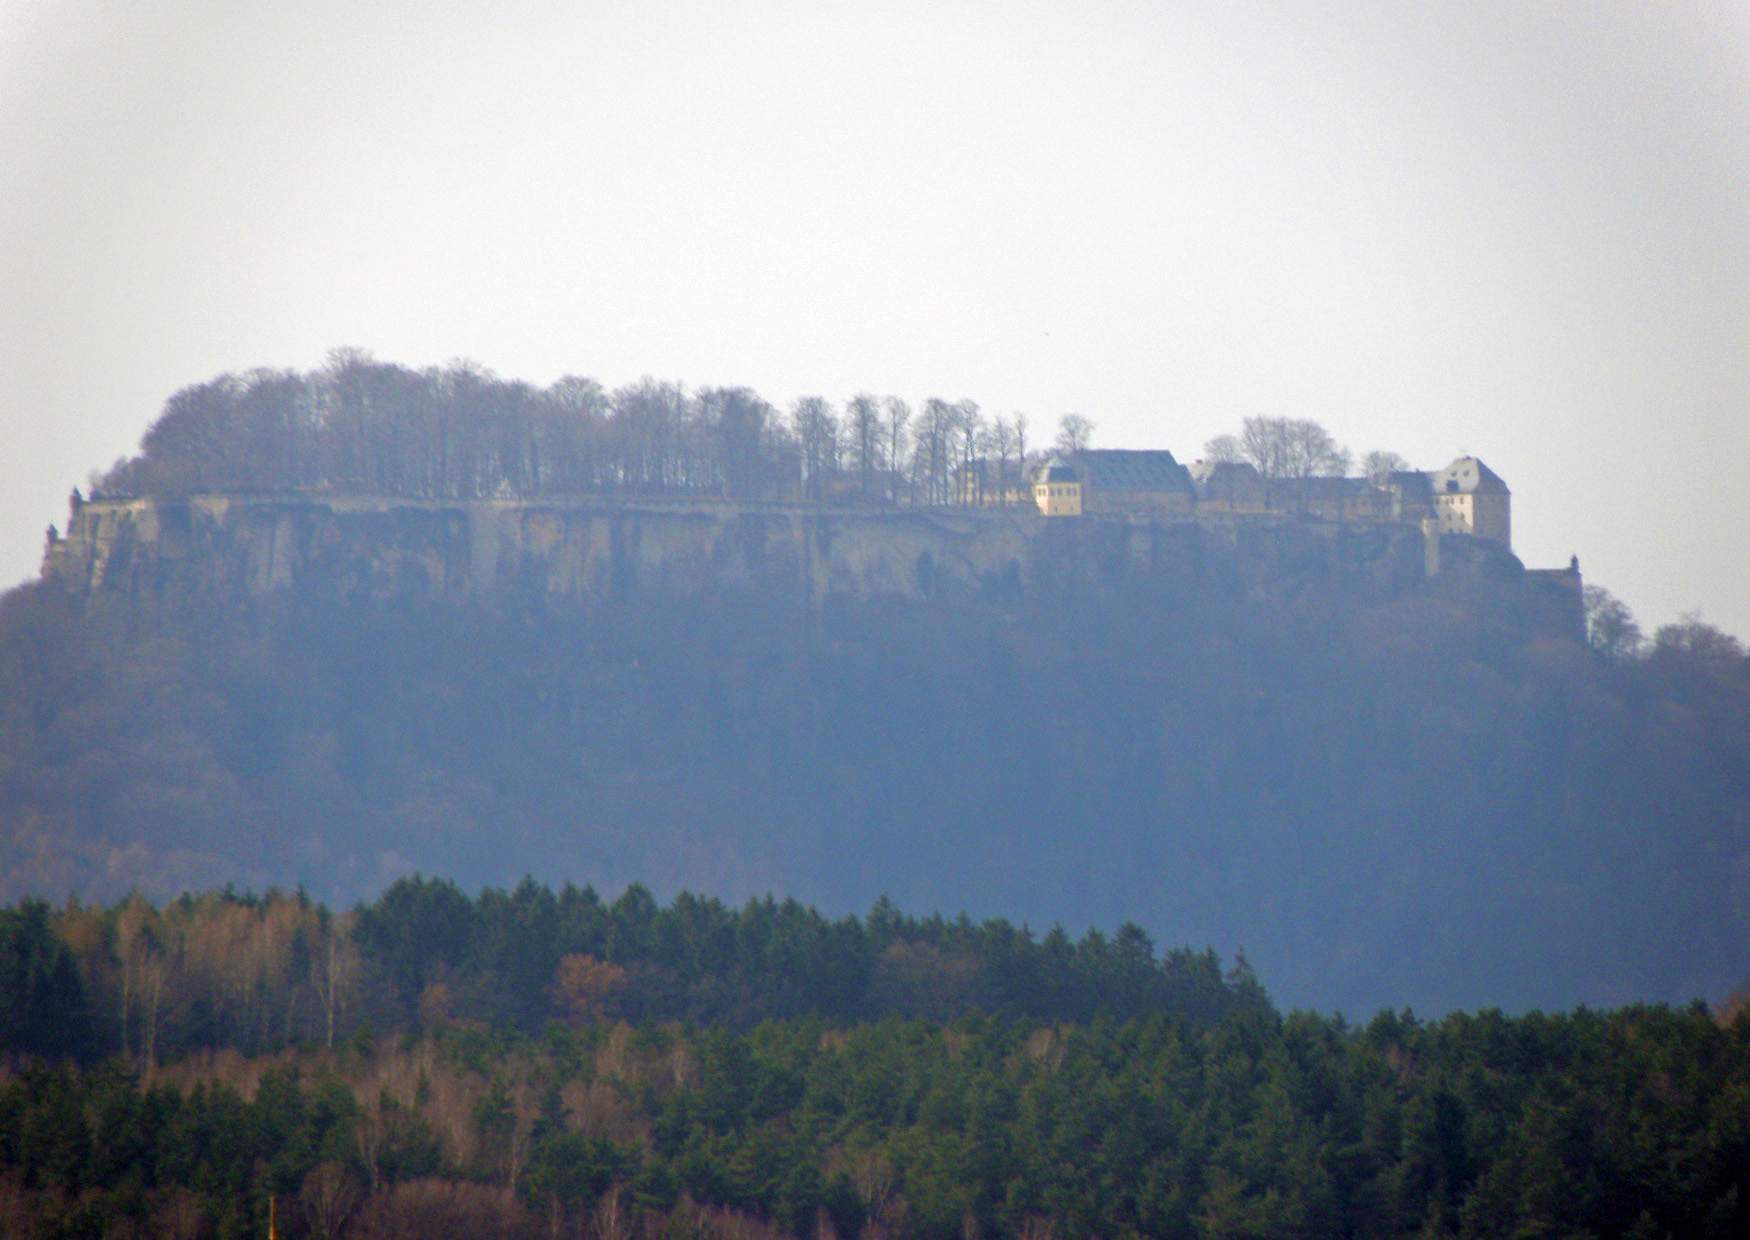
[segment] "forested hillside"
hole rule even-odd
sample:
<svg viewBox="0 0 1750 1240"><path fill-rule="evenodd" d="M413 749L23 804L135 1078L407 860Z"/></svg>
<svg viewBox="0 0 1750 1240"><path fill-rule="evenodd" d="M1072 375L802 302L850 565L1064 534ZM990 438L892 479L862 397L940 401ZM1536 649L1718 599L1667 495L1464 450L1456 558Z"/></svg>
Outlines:
<svg viewBox="0 0 1750 1240"><path fill-rule="evenodd" d="M187 893L160 908L136 895L111 906L71 903L57 911L37 900L0 913L0 1053L86 1060L114 1054L149 1076L159 1061L223 1046L253 1056L300 1044L334 1045L371 1030L405 1030L443 1020L537 1035L552 1022L689 1022L742 1030L769 1019L820 1019L842 1024L895 1016L950 1020L976 1011L1051 1023L1162 1014L1201 1028L1238 1012L1272 1010L1261 985L1243 958L1224 966L1213 952L1176 948L1158 956L1149 935L1133 923L1072 939L1057 927L1041 935L1006 921L911 917L884 898L864 917L827 918L814 909L768 897L734 909L709 896L683 893L665 907L638 884L606 902L591 888L550 889L526 879L511 891L489 888L473 899L447 880L399 880L374 902L336 913L300 894Z"/></svg>
<svg viewBox="0 0 1750 1240"><path fill-rule="evenodd" d="M159 899L189 887L303 888L340 907L415 871L509 888L527 873L615 892L641 881L665 899L687 886L734 900L781 890L843 915L889 894L900 903L1081 929L1133 919L1159 940L1244 950L1289 1003L1341 1009L1556 1006L1721 996L1750 973L1750 669L1738 641L1696 620L1639 639L1631 618L1599 598L1591 644L1551 635L1487 578L1462 588L1361 596L1306 565L1284 561L1274 582L1132 573L1067 552L1021 589L916 598L753 590L629 590L585 602L516 591L462 601L285 592L246 597L81 594L45 581L0 597L0 892L112 900L135 888ZM508 464L554 480L561 427L592 427L593 486L635 486L640 403L621 392L590 414L560 415L547 396L457 372L444 382L346 358L321 380L263 374L179 393L132 462L102 485L157 494L203 487L351 486L468 496L536 486ZM734 488L722 462L677 476L670 447L653 487ZM704 436L712 403L700 394L677 405ZM813 409L762 441L789 453ZM902 434L910 479L921 442Z"/></svg>
<svg viewBox="0 0 1750 1240"><path fill-rule="evenodd" d="M0 910L0 1146L0 1235L210 1237L262 1235L271 1207L282 1237L816 1237L1380 1235L1742 1236L1750 1216L1750 1018L1660 1006L1510 1018L1492 1010L1429 1022L1385 1012L1360 1027L1311 1014L1278 1015L1243 962L1226 971L1208 953L1157 952L1141 930L1038 939L1011 925L909 917L884 902L866 917L831 920L791 902L758 901L736 910L694 895L660 906L638 887L607 904L586 890L523 886L470 899L447 882L399 883L374 904L338 915L297 896L205 895L168 904Z"/></svg>
<svg viewBox="0 0 1750 1240"><path fill-rule="evenodd" d="M872 602L814 613L796 600L742 595L682 606L644 597L576 612L471 608L122 607L34 586L0 599L0 842L8 894L113 898L135 886L160 896L198 885L298 885L345 902L414 869L505 886L533 872L617 889L641 879L665 895L688 885L736 898L782 889L842 912L880 897L1077 928L1130 915L1161 939L1246 949L1294 1001L1363 1012L1384 1003L1549 1005L1722 994L1746 974L1750 680L1736 644L1701 625L1665 631L1649 653L1613 658L1565 641L1520 644L1459 603L1422 599L1364 608L1318 595L1263 613L1237 598L1041 595L1009 605Z"/></svg>

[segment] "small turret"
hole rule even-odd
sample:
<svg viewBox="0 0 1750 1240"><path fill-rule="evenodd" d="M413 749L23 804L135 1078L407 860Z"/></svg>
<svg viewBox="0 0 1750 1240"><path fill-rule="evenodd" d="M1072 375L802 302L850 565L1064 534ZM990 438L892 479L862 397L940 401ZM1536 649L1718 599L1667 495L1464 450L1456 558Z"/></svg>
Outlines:
<svg viewBox="0 0 1750 1240"><path fill-rule="evenodd" d="M1082 516L1082 479L1075 467L1062 456L1054 456L1035 470L1033 477L1035 502L1041 514L1048 517Z"/></svg>

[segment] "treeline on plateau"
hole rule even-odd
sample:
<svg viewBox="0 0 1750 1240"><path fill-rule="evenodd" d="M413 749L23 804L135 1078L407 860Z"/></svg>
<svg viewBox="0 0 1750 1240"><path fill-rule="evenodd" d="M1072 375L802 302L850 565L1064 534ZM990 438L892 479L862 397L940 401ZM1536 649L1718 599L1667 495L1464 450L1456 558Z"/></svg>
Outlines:
<svg viewBox="0 0 1750 1240"><path fill-rule="evenodd" d="M610 392L594 379L570 374L544 388L501 378L470 361L416 370L340 348L315 372L266 369L223 375L175 392L143 438L141 452L92 477L94 495L115 498L195 492L276 492L308 490L439 500L597 495L845 504L952 505L1020 502L1028 472L1052 451L1075 453L1091 446L1095 423L1081 414L1063 414L1050 441L1031 437L1025 413L987 415L973 399L926 398L915 407L902 397L861 392L839 403L820 396L801 396L782 411L745 386L686 387L648 377ZM1347 473L1353 457L1315 420L1248 416L1240 433L1217 436L1202 449L1211 461L1250 462L1268 479L1298 479ZM1397 453L1375 450L1360 460L1368 477L1410 467Z"/></svg>
<svg viewBox="0 0 1750 1240"><path fill-rule="evenodd" d="M884 898L866 916L831 920L793 900L756 899L734 909L713 898L683 892L665 907L635 883L610 902L569 884L557 892L531 881L471 898L449 881L414 878L396 882L376 901L337 915L300 894L185 896L159 907L135 895L111 907L70 903L58 911L34 899L0 915L0 1052L89 1059L113 1054L150 1076L159 1060L221 1045L251 1056L303 1043L331 1047L362 1030L406 1030L449 1021L535 1033L550 1023L685 1021L744 1029L762 1020L810 1017L841 1023L893 1016L946 1020L974 1010L1043 1021L1078 1021L1166 1013L1200 1028L1242 1010L1271 1010L1266 994L1242 957L1225 969L1213 952L1176 948L1157 958L1150 936L1130 922L1109 937L1093 929L1074 941L1058 927L1041 936L1004 921L909 917Z"/></svg>
<svg viewBox="0 0 1750 1240"><path fill-rule="evenodd" d="M1072 1025L971 1013L943 1023L893 1018L847 1026L815 1017L763 1023L751 1029L586 1020L557 1023L532 1036L433 1015L420 1030L247 1059L231 1052L188 1057L144 1075L117 1059L84 1068L30 1061L0 1075L0 1233L10 1236L236 1237L265 1235L270 1209L286 1240L433 1237L956 1237L1509 1236L1742 1237L1750 1227L1750 1020L1719 1023L1700 1005L1508 1018L1493 1010L1426 1023L1389 1012L1356 1029L1336 1019L1245 1005L1201 1026L1161 1014Z"/></svg>
<svg viewBox="0 0 1750 1240"><path fill-rule="evenodd" d="M840 405L818 396L802 397L782 412L746 387L711 387L689 392L679 384L648 379L609 392L593 379L569 375L544 388L502 379L469 362L418 371L339 349L317 373L264 370L216 378L174 393L144 438L140 455L123 460L94 482L97 493L114 497L199 491L278 491L309 488L431 499L461 500L503 495L527 498L582 493L765 500L937 504L953 502L953 469L977 456L989 458L997 482L1019 482L1031 451L1024 415L985 417L974 401L928 397L915 410L904 398L857 394ZM1092 423L1072 414L1062 430L1070 446L1085 446Z"/></svg>

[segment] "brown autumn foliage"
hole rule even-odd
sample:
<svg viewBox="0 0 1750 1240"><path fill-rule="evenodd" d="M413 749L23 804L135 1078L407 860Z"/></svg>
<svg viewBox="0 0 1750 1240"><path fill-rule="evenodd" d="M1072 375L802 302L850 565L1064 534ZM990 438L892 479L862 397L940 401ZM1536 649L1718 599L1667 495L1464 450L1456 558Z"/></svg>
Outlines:
<svg viewBox="0 0 1750 1240"><path fill-rule="evenodd" d="M10 1173L0 1178L0 1235L28 1235L31 1228L33 1215L30 1196L16 1173Z"/></svg>
<svg viewBox="0 0 1750 1240"><path fill-rule="evenodd" d="M209 893L156 905L135 893L110 908L71 901L56 915L56 927L78 960L102 1035L143 1075L152 1076L161 1061L224 1045L252 1059L276 1047L302 1043L331 1047L356 1022L363 996L361 955L351 936L354 913L332 914L300 895L271 892L260 898Z"/></svg>
<svg viewBox="0 0 1750 1240"><path fill-rule="evenodd" d="M689 1195L683 1194L656 1233L666 1237L687 1237L693 1240L786 1240L787 1232L770 1222L745 1213L724 1207L699 1205ZM817 1240L834 1240L832 1229L823 1222ZM878 1240L883 1233L873 1229L865 1233L869 1240ZM651 1227L646 1234L657 1229Z"/></svg>
<svg viewBox="0 0 1750 1240"><path fill-rule="evenodd" d="M1715 1018L1722 1028L1728 1028L1745 1018L1750 1011L1750 981L1747 981L1732 992L1727 998L1714 1009Z"/></svg>
<svg viewBox="0 0 1750 1240"><path fill-rule="evenodd" d="M393 1185L370 1198L346 1233L350 1240L430 1240L434 1238L491 1237L500 1240L535 1240L546 1233L542 1222L507 1188L454 1180L424 1179Z"/></svg>
<svg viewBox="0 0 1750 1240"><path fill-rule="evenodd" d="M618 965L598 960L590 954L567 954L559 960L550 989L552 999L574 1024L589 1024L612 1019L618 1014L619 1003L627 984L626 970Z"/></svg>
<svg viewBox="0 0 1750 1240"><path fill-rule="evenodd" d="M454 1006L454 996L450 987L445 981L434 981L427 984L420 993L418 1004L419 1017L422 1024L428 1026L447 1023L451 1020Z"/></svg>
<svg viewBox="0 0 1750 1240"><path fill-rule="evenodd" d="M339 1240L348 1221L363 1202L363 1188L349 1169L336 1162L328 1161L320 1164L306 1176L298 1194L298 1204L311 1235L319 1240Z"/></svg>
<svg viewBox="0 0 1750 1240"><path fill-rule="evenodd" d="M891 944L878 960L872 992L879 1004L906 1015L939 1019L968 1005L978 983L979 964L976 958L966 953L945 952L926 942L902 942Z"/></svg>

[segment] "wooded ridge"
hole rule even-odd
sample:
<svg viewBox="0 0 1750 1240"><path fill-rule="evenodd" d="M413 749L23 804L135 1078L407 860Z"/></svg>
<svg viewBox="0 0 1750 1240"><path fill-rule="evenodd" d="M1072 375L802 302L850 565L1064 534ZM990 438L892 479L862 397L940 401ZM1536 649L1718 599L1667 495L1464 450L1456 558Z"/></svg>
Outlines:
<svg viewBox="0 0 1750 1240"><path fill-rule="evenodd" d="M203 895L156 908L134 899L112 908L24 906L0 913L0 1011L12 1067L0 1074L0 1232L9 1235L262 1235L270 1208L285 1238L430 1236L951 1236L1504 1235L1739 1236L1750 1223L1750 1018L1693 1005L1508 1017L1492 1010L1429 1021L1385 1011L1361 1027L1307 1013L1278 1014L1243 963L1225 973L1209 953L1156 952L1141 930L1038 939L1006 923L907 917L885 902L864 917L831 921L792 902L757 901L736 910L694 895L660 907L637 887L606 904L587 891L524 886L469 899L446 882L400 883L375 904L338 916L297 896Z"/></svg>

